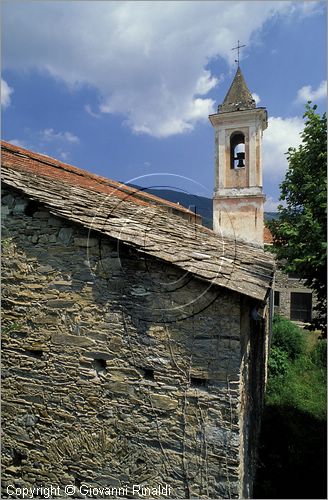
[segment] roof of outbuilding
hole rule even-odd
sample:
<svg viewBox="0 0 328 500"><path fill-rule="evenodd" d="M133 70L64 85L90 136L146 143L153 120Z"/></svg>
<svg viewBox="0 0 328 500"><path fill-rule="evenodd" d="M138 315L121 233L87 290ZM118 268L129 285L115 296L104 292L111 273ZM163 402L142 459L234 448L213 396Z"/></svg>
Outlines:
<svg viewBox="0 0 328 500"><path fill-rule="evenodd" d="M218 108L218 112L220 113L245 110L252 109L256 108L256 104L248 88L245 80L239 66L238 67L235 76L223 102Z"/></svg>
<svg viewBox="0 0 328 500"><path fill-rule="evenodd" d="M29 197L42 203L55 215L65 218L73 222L134 247L138 252L148 254L189 272L198 278L260 300L264 300L272 283L274 268L273 259L258 248L225 238L202 226L190 223L152 203L135 197L129 187L125 192L120 184L61 163L46 156L42 155L3 143L2 148L2 178L4 183L24 193Z"/></svg>
<svg viewBox="0 0 328 500"><path fill-rule="evenodd" d="M158 205L176 211L194 218L195 214L183 206L156 196L145 191L92 173L87 171L65 163L51 157L37 153L1 140L1 151L2 161L5 166L8 163L13 166L35 174L62 180L73 185L78 185L87 189L107 194L111 194L115 193L115 197L123 199L128 198L136 204L146 206L152 204Z"/></svg>
<svg viewBox="0 0 328 500"><path fill-rule="evenodd" d="M273 236L270 230L267 226L264 226L264 244L271 245L273 244Z"/></svg>

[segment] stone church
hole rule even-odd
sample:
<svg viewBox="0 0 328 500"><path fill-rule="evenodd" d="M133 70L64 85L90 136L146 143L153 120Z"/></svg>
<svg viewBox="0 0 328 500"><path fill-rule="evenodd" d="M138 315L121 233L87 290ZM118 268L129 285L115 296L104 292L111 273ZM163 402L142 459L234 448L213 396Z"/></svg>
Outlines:
<svg viewBox="0 0 328 500"><path fill-rule="evenodd" d="M209 118L215 130L216 158L216 180L214 197L215 231L202 227L198 216L180 206L34 152L2 142L3 294L2 372L3 382L2 497L22 498L23 487L35 498L59 497L64 498L250 498L256 463L256 448L266 377L271 292L274 270L273 262L263 251L263 212L261 138L267 123L265 108L257 109L239 68L222 106Z"/></svg>

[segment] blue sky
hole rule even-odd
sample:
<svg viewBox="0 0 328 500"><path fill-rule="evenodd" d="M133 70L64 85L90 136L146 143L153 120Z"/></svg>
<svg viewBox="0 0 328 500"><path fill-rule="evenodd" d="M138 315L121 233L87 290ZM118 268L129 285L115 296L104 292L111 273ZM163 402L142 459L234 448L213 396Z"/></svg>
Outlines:
<svg viewBox="0 0 328 500"><path fill-rule="evenodd" d="M165 186L211 197L214 184L214 133L208 118L223 100L236 70L234 47L238 39L248 46L241 52L241 67L250 90L260 99L258 105L267 107L270 127L264 132L263 154L264 166L264 191L267 196L266 210L274 210L279 196L279 184L283 178L287 165L284 153L289 147L299 145L305 102L309 99L318 105L319 112L324 113L326 100L326 2L250 1L107 2L89 1L14 1L2 2L2 70L1 93L2 115L2 138L104 176L125 182L132 181L143 186Z"/></svg>

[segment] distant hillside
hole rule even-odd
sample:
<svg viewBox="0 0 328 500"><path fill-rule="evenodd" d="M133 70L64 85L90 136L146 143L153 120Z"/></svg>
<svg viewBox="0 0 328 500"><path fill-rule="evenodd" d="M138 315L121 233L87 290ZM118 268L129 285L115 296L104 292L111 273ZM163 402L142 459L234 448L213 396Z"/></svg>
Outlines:
<svg viewBox="0 0 328 500"><path fill-rule="evenodd" d="M276 219L280 218L279 217L279 214L276 212L265 212L264 215L265 221L270 221Z"/></svg>
<svg viewBox="0 0 328 500"><path fill-rule="evenodd" d="M177 203L193 211L196 209L196 213L202 216L203 225L209 228L213 228L213 218L212 199L210 198L194 195L178 191L166 189L145 189L134 185L132 186L165 199L172 202ZM278 214L274 212L265 212L264 216L267 221L278 218Z"/></svg>
<svg viewBox="0 0 328 500"><path fill-rule="evenodd" d="M194 211L196 205L196 212L202 216L203 221L203 225L212 228L213 224L213 216L212 199L205 197L183 193L183 192L165 189L147 189L147 191L155 195L176 203L178 203L187 208ZM264 217L266 221L278 218L278 213L274 212L265 212Z"/></svg>
<svg viewBox="0 0 328 500"><path fill-rule="evenodd" d="M177 203L194 212L196 209L196 213L202 216L203 224L204 225L212 229L212 221L213 217L212 210L212 201L210 198L194 195L172 190L166 189L150 189L146 191L172 202Z"/></svg>

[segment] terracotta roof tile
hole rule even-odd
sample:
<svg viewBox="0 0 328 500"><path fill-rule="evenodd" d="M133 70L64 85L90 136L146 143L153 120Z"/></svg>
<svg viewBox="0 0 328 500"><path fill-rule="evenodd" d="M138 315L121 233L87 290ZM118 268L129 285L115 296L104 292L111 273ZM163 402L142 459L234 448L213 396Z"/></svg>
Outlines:
<svg viewBox="0 0 328 500"><path fill-rule="evenodd" d="M264 243L267 244L273 244L273 236L270 230L267 226L264 226Z"/></svg>

